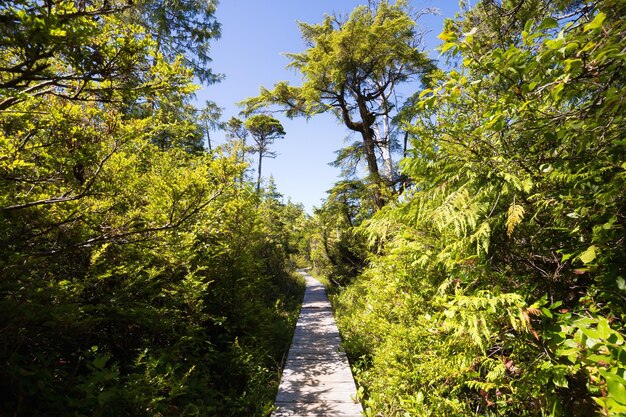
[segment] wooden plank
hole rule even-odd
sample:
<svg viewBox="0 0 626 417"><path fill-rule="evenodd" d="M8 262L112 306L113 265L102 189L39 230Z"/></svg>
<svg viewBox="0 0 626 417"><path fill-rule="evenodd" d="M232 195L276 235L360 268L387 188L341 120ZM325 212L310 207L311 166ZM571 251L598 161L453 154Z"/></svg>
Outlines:
<svg viewBox="0 0 626 417"><path fill-rule="evenodd" d="M303 273L307 286L301 311L283 373L275 404L277 409L272 413L272 417L362 417L362 409L356 400L356 388L346 355L340 348L341 338L333 316L331 307L322 284L307 274Z"/></svg>
<svg viewBox="0 0 626 417"><path fill-rule="evenodd" d="M278 409L272 413L272 417L318 417L322 416L329 417L362 417L360 406L356 405L356 410L354 407L350 408L342 403L333 403L329 402L320 404L319 403L315 404L301 404L283 403L277 402L276 405Z"/></svg>

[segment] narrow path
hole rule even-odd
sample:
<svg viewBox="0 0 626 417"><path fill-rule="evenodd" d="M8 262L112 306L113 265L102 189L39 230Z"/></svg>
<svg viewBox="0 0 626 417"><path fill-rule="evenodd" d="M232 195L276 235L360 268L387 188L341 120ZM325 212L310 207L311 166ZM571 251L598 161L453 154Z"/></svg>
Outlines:
<svg viewBox="0 0 626 417"><path fill-rule="evenodd" d="M272 413L272 417L362 417L362 407L353 400L356 396L356 389L347 358L344 352L339 351L340 337L324 287L320 282L302 271L306 281L306 290L302 307L282 377L275 404L279 408Z"/></svg>

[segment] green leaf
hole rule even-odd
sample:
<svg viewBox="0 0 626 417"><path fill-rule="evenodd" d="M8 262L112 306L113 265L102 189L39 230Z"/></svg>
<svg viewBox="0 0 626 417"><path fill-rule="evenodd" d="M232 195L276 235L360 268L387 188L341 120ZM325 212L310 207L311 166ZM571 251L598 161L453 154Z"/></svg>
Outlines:
<svg viewBox="0 0 626 417"><path fill-rule="evenodd" d="M564 61L565 65L565 71L568 72L581 68L583 64L582 60L578 58L574 59L567 59Z"/></svg>
<svg viewBox="0 0 626 417"><path fill-rule="evenodd" d="M553 376L553 382L555 386L563 388L568 388L568 381L565 375L557 375Z"/></svg>
<svg viewBox="0 0 626 417"><path fill-rule="evenodd" d="M421 99L427 94L432 94L433 92L433 90L431 89L425 89L420 92L419 97Z"/></svg>
<svg viewBox="0 0 626 417"><path fill-rule="evenodd" d="M67 33L66 31L61 29L56 28L51 30L50 31L50 36L61 37L63 37L67 35Z"/></svg>
<svg viewBox="0 0 626 417"><path fill-rule="evenodd" d="M607 385L609 397L613 398L616 401L621 404L626 405L626 380L618 375L602 370L600 370L600 374L605 378Z"/></svg>
<svg viewBox="0 0 626 417"><path fill-rule="evenodd" d="M593 245L589 247L579 256L579 258L584 264L588 264L592 262L596 257L596 247L597 246Z"/></svg>
<svg viewBox="0 0 626 417"><path fill-rule="evenodd" d="M424 393L423 395L422 391L419 391L417 395L417 397L416 399L418 403L423 403L424 399Z"/></svg>
<svg viewBox="0 0 626 417"><path fill-rule="evenodd" d="M92 362L93 366L98 369L100 369L104 368L104 367L111 357L111 355L105 354L106 355L101 355L96 357Z"/></svg>
<svg viewBox="0 0 626 417"><path fill-rule="evenodd" d="M592 354L584 357L583 362L587 364L590 364L594 366L600 365L601 366L605 366L609 363L611 362L611 358L612 357L604 355Z"/></svg>
<svg viewBox="0 0 626 417"><path fill-rule="evenodd" d="M563 42L562 40L554 40L550 39L545 42L546 47L552 50L558 49L562 46Z"/></svg>
<svg viewBox="0 0 626 417"><path fill-rule="evenodd" d="M450 40L456 39L457 37L456 33L452 31L446 31L448 30L441 32L437 37L441 40L445 42L449 41Z"/></svg>
<svg viewBox="0 0 626 417"><path fill-rule="evenodd" d="M565 357L572 363L576 363L578 359L578 357L580 353L580 349L578 348L569 348L567 349L560 349L555 352L557 356L560 356Z"/></svg>
<svg viewBox="0 0 626 417"><path fill-rule="evenodd" d="M609 325L608 320L603 317L599 319L597 327L598 332L599 336L603 339L608 339L612 332L612 330Z"/></svg>
<svg viewBox="0 0 626 417"><path fill-rule="evenodd" d="M599 28L602 24L606 17L606 14L602 12L599 12L590 23L584 25L584 32Z"/></svg>
<svg viewBox="0 0 626 417"><path fill-rule="evenodd" d="M446 42L441 46L440 51L442 53L444 53L456 46L456 43L452 42Z"/></svg>
<svg viewBox="0 0 626 417"><path fill-rule="evenodd" d="M601 337L598 331L594 329L581 326L580 329L583 334L589 339L592 339L591 344L592 345L596 345Z"/></svg>
<svg viewBox="0 0 626 417"><path fill-rule="evenodd" d="M553 87L551 92L551 96L554 100L558 100L561 98L562 92L564 88L564 84L563 82L559 82Z"/></svg>
<svg viewBox="0 0 626 417"><path fill-rule="evenodd" d="M507 235L511 236L516 226L521 223L524 217L525 209L520 205L512 203L508 210L507 223L506 221L507 231Z"/></svg>
<svg viewBox="0 0 626 417"><path fill-rule="evenodd" d="M538 27L537 29L539 30L543 30L555 28L559 26L558 21L554 19L549 17L549 18L544 19Z"/></svg>
<svg viewBox="0 0 626 417"><path fill-rule="evenodd" d="M100 392L97 397L98 402L100 405L104 405L108 403L115 398L116 398L117 394L115 391L111 390Z"/></svg>

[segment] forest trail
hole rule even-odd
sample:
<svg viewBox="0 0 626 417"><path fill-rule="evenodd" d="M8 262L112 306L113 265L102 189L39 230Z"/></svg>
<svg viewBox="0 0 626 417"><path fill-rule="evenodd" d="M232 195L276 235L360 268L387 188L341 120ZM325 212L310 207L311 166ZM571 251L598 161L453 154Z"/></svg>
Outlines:
<svg viewBox="0 0 626 417"><path fill-rule="evenodd" d="M341 340L325 290L321 283L302 271L306 281L306 292L276 399L277 411L272 413L272 417L362 417L362 407L353 400L356 396L356 388L346 355L338 349Z"/></svg>

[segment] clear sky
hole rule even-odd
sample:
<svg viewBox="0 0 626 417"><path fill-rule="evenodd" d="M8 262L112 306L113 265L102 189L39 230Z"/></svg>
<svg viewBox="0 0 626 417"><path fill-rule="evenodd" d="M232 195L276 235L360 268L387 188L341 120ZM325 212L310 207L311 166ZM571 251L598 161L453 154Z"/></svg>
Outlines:
<svg viewBox="0 0 626 417"><path fill-rule="evenodd" d="M223 82L202 88L197 94L199 104L208 99L214 101L224 109L223 121L229 120L231 116L237 116L240 110L235 103L258 94L261 86L270 88L278 81L287 80L293 85L300 85L299 75L286 67L288 60L283 54L289 52L303 52L305 48L296 22L320 23L325 14L347 14L359 4L367 4L367 0L221 0L217 10L217 19L222 25L222 37L212 44L212 67L215 72L225 74ZM275 143L273 148L278 154L277 158L263 161L263 178L273 175L280 193L294 202L302 203L310 214L313 207L320 207L327 190L338 180L339 169L327 165L335 159L335 151L342 147L350 132L329 115L319 115L307 120L303 118L291 120L279 115L274 115L282 122L286 132L285 138ZM453 17L458 10L458 0L413 0L411 4L416 9L434 8L439 9L439 16L423 16L418 23L421 29L428 32L425 36L425 49L435 59L439 54L431 51L440 43L436 37L441 31L444 17ZM212 134L213 141L217 144L225 142L223 131Z"/></svg>

